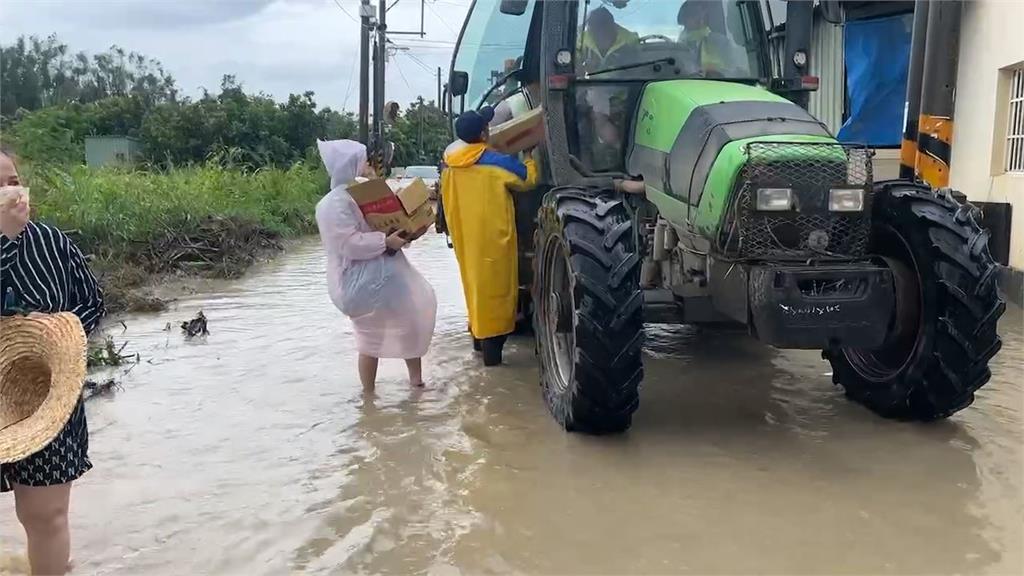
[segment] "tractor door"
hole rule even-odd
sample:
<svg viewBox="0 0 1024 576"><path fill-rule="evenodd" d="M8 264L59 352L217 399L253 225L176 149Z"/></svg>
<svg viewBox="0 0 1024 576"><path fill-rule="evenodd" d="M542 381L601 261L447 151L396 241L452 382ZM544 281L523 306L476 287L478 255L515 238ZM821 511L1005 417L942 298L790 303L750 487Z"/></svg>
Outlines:
<svg viewBox="0 0 1024 576"><path fill-rule="evenodd" d="M466 109L476 109L485 105L493 106L521 89L523 77L519 71L523 64L537 58L526 56L533 19L535 0L529 0L526 13L522 15L503 14L499 9L502 0L477 0L471 7L455 50L451 71L452 113L453 118Z"/></svg>

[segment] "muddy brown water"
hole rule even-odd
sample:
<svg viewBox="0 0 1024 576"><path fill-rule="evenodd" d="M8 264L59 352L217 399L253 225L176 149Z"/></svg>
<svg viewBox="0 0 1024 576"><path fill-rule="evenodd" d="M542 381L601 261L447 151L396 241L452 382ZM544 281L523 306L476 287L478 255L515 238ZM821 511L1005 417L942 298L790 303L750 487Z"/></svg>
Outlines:
<svg viewBox="0 0 1024 576"><path fill-rule="evenodd" d="M739 334L699 332L687 327L649 327L642 405L631 432L619 438L592 438L565 434L551 421L540 398L531 340L513 341L505 368L484 372L470 350L454 257L436 235L413 246L410 256L435 286L439 300L438 332L428 363L430 386L423 392L408 389L400 365L384 365L376 398L364 398L357 383L349 324L330 305L324 289L322 252L315 242L305 243L244 279L180 301L176 309L161 315L126 318L127 330L108 328L145 360L124 377L122 392L88 402L94 467L73 492L74 557L81 574L437 574L814 573L887 574L1022 573L1022 445L1024 334L1020 310L1009 311L1001 326L1006 345L993 364L994 377L971 408L935 426L885 422L843 398L816 352L778 352ZM0 496L0 557L18 558L24 544L9 495ZM163 330L202 309L209 319L211 336L186 343L178 330Z"/></svg>

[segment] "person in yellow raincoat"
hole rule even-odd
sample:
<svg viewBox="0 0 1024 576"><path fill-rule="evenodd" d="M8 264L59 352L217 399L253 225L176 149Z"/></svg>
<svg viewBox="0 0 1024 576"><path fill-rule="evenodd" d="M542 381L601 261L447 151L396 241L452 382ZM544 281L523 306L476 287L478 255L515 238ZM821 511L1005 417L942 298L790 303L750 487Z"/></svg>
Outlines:
<svg viewBox="0 0 1024 576"><path fill-rule="evenodd" d="M469 111L460 115L455 124L456 135L459 139L445 150L441 189L445 218L459 265L472 335L483 354L486 367L500 364L505 340L515 327L518 292L517 236L512 192L531 190L537 183L537 168L532 158L521 161L515 157L497 152L487 146L488 126L494 115L493 108L486 107L478 111Z"/></svg>

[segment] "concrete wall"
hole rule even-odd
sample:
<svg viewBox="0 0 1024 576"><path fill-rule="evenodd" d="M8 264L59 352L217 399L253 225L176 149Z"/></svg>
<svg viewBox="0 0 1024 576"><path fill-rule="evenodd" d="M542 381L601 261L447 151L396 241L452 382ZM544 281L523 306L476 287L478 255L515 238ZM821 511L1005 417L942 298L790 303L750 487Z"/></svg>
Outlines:
<svg viewBox="0 0 1024 576"><path fill-rule="evenodd" d="M816 12L812 34L812 46L810 52L809 74L819 77L820 84L818 90L809 96L808 111L827 126L833 134L837 133L843 124L843 111L845 96L845 81L843 39L843 27L826 22L821 16L820 12Z"/></svg>
<svg viewBox="0 0 1024 576"><path fill-rule="evenodd" d="M1005 106L1008 90L1009 68L1024 63L1024 1L1006 0L972 0L965 3L960 41L960 54L957 85L954 132L950 174L951 186L967 195L969 199L982 202L1007 202L1014 205L1009 266L1018 270L1024 269L1024 175L1003 173L1003 143L1005 139Z"/></svg>
<svg viewBox="0 0 1024 576"><path fill-rule="evenodd" d="M111 166L129 166L135 163L142 150L141 143L137 140L131 138L115 136L91 136L85 138L85 153L87 165L92 167Z"/></svg>

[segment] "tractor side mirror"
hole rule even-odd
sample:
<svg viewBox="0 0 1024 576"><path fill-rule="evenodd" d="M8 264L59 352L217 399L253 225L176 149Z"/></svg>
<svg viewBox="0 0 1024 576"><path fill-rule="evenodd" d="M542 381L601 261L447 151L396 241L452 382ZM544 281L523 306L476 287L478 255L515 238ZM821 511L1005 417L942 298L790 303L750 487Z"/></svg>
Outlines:
<svg viewBox="0 0 1024 576"><path fill-rule="evenodd" d="M469 77L468 73L461 71L453 71L449 81L449 85L450 93L455 97L463 96L468 92L469 84Z"/></svg>
<svg viewBox="0 0 1024 576"><path fill-rule="evenodd" d="M528 0L502 0L500 4L500 12L507 15L518 16L523 15L526 11L528 4Z"/></svg>

